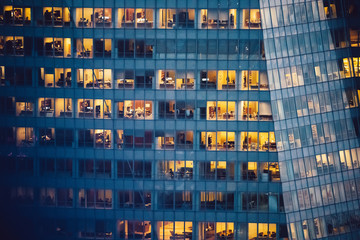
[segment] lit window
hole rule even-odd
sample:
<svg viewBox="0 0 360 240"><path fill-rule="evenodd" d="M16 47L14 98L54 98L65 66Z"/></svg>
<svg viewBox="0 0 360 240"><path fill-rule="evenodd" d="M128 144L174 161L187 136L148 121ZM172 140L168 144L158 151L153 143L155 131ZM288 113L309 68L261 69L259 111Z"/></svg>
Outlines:
<svg viewBox="0 0 360 240"><path fill-rule="evenodd" d="M24 56L24 37L16 36L15 37L11 36L7 36L5 37L4 38L4 42L2 42L3 48L6 55L13 55L20 56ZM0 40L3 41L3 39ZM4 43L5 41L5 45ZM1 46L0 48L1 50Z"/></svg>
<svg viewBox="0 0 360 240"><path fill-rule="evenodd" d="M228 222L216 222L216 228L215 230L217 238L232 239L234 238L234 223Z"/></svg>
<svg viewBox="0 0 360 240"><path fill-rule="evenodd" d="M194 82L195 84L194 76L194 72L191 72L179 71L177 72L176 73L176 89L194 89Z"/></svg>
<svg viewBox="0 0 360 240"><path fill-rule="evenodd" d="M122 220L118 220L117 226L119 237L122 239L130 239L134 236L135 236L141 239L151 239L151 222L149 221L134 221Z"/></svg>
<svg viewBox="0 0 360 240"><path fill-rule="evenodd" d="M160 18L159 24L159 28L174 28L176 24L176 9L159 9L159 20Z"/></svg>
<svg viewBox="0 0 360 240"><path fill-rule="evenodd" d="M94 27L93 9L94 8L76 8L76 21L77 27Z"/></svg>
<svg viewBox="0 0 360 240"><path fill-rule="evenodd" d="M0 36L0 55L4 55L5 53L5 43L4 36ZM4 79L5 75L4 68L6 67L2 66L1 67L2 71L1 74L2 72L1 78Z"/></svg>
<svg viewBox="0 0 360 240"><path fill-rule="evenodd" d="M217 75L218 77L218 83L217 81L218 90L223 90L236 89L236 77L235 71L233 71L220 70Z"/></svg>
<svg viewBox="0 0 360 240"><path fill-rule="evenodd" d="M77 54L75 55L79 58L92 58L93 56L93 39L89 39L85 38L86 39L76 39L76 48Z"/></svg>
<svg viewBox="0 0 360 240"><path fill-rule="evenodd" d="M257 71L242 71L241 74L241 90L258 90L259 88L259 72ZM267 84L267 80L266 82L262 83L264 85L261 87L266 89L268 88Z"/></svg>
<svg viewBox="0 0 360 240"><path fill-rule="evenodd" d="M173 133L169 132L158 131L155 136L156 138L156 143L157 149L175 149L175 141Z"/></svg>
<svg viewBox="0 0 360 240"><path fill-rule="evenodd" d="M261 23L260 10L258 9L244 9L243 12L243 28L258 29L262 28L261 27Z"/></svg>
<svg viewBox="0 0 360 240"><path fill-rule="evenodd" d="M19 127L17 128L16 129L16 145L18 146L25 147L29 147L34 145L34 129L32 128Z"/></svg>
<svg viewBox="0 0 360 240"><path fill-rule="evenodd" d="M177 221L173 222L165 221L158 221L156 231L158 240L165 240L178 238L181 239L191 239L193 234L193 231L192 222L183 222Z"/></svg>
<svg viewBox="0 0 360 240"><path fill-rule="evenodd" d="M70 12L69 8L65 7L63 8L59 7L55 7L51 8L52 7L44 7L43 10L43 20L44 21L40 20L39 24L43 24L47 26L70 26Z"/></svg>
<svg viewBox="0 0 360 240"><path fill-rule="evenodd" d="M61 68L55 68L55 86L58 87L72 87L71 68L65 68L67 69Z"/></svg>
<svg viewBox="0 0 360 240"><path fill-rule="evenodd" d="M68 98L58 98L56 99L55 100L55 116L58 117L72 117L72 99Z"/></svg>
<svg viewBox="0 0 360 240"><path fill-rule="evenodd" d="M46 87L71 87L71 69L69 68L63 69L65 68L54 68L56 69L50 68L40 68L38 74L39 79L38 84L39 86Z"/></svg>
<svg viewBox="0 0 360 240"><path fill-rule="evenodd" d="M159 178L172 179L192 179L193 177L193 161L159 161L158 166L158 176Z"/></svg>
<svg viewBox="0 0 360 240"><path fill-rule="evenodd" d="M235 132L227 132L223 131L221 132L201 132L200 137L200 148L203 148L209 150L235 150Z"/></svg>
<svg viewBox="0 0 360 240"><path fill-rule="evenodd" d="M215 119L222 120L234 120L236 119L236 115L235 102L217 101L219 102L207 102L207 120L217 120Z"/></svg>
<svg viewBox="0 0 360 240"><path fill-rule="evenodd" d="M276 239L277 234L276 233L276 224L259 223L249 223L248 226L248 239L254 239L263 238Z"/></svg>
<svg viewBox="0 0 360 240"><path fill-rule="evenodd" d="M81 118L85 117L89 118L93 118L94 116L94 109L93 100L85 99L79 99L78 102L78 117Z"/></svg>
<svg viewBox="0 0 360 240"><path fill-rule="evenodd" d="M95 147L98 148L111 148L112 146L112 139L111 130L104 130L96 129L95 132Z"/></svg>
<svg viewBox="0 0 360 240"><path fill-rule="evenodd" d="M52 98L39 98L38 103L38 115L41 117L53 117L54 115L54 99Z"/></svg>
<svg viewBox="0 0 360 240"><path fill-rule="evenodd" d="M111 100L95 99L96 100L90 99L79 99L78 102L78 117L83 118L111 118L112 110L111 104Z"/></svg>
<svg viewBox="0 0 360 240"><path fill-rule="evenodd" d="M136 28L153 28L154 18L154 16L153 9L136 9L135 15L136 21Z"/></svg>
<svg viewBox="0 0 360 240"><path fill-rule="evenodd" d="M326 18L337 18L337 9L335 4L333 0L328 0L330 1L324 1L324 10Z"/></svg>
<svg viewBox="0 0 360 240"><path fill-rule="evenodd" d="M118 9L118 27L127 28L134 28L135 26L135 9L133 8L125 8L125 10L123 9Z"/></svg>
<svg viewBox="0 0 360 240"><path fill-rule="evenodd" d="M110 69L78 69L77 72L77 87L80 88L103 88L107 89L112 87L112 70Z"/></svg>
<svg viewBox="0 0 360 240"><path fill-rule="evenodd" d="M33 116L34 106L33 102L27 102L17 101L16 104L16 116Z"/></svg>
<svg viewBox="0 0 360 240"><path fill-rule="evenodd" d="M360 45L360 31L356 29L350 29L350 41L351 47L359 47Z"/></svg>
<svg viewBox="0 0 360 240"><path fill-rule="evenodd" d="M44 41L44 48L45 56L64 57L71 57L71 39L69 38L54 38L50 37L52 38L44 38L43 43Z"/></svg>
<svg viewBox="0 0 360 240"><path fill-rule="evenodd" d="M217 83L217 76L216 71L201 71L200 76L200 88L203 89L216 89Z"/></svg>
<svg viewBox="0 0 360 240"><path fill-rule="evenodd" d="M169 70L159 70L158 75L158 87L161 89L175 89L175 71Z"/></svg>
<svg viewBox="0 0 360 240"><path fill-rule="evenodd" d="M241 101L239 107L239 111L240 115L239 119L244 120L258 120L259 109L258 108L258 102L254 101Z"/></svg>
<svg viewBox="0 0 360 240"><path fill-rule="evenodd" d="M29 25L31 22L31 8L22 8L10 6L4 6L3 9L3 13L0 13L1 14L0 17L3 23L7 24L22 25Z"/></svg>
<svg viewBox="0 0 360 240"><path fill-rule="evenodd" d="M217 10L219 9L201 9L199 15L199 28L219 29L228 28L234 29L237 25L237 13L236 9L223 10L223 9Z"/></svg>
<svg viewBox="0 0 360 240"><path fill-rule="evenodd" d="M134 100L136 101L124 101L124 103L118 103L119 110L118 115L119 116L123 115L125 118L144 119L153 119L153 112L152 101Z"/></svg>
<svg viewBox="0 0 360 240"><path fill-rule="evenodd" d="M112 27L112 9L110 8L95 8L94 11L94 15L91 15L91 20L95 25L93 26L98 27Z"/></svg>
<svg viewBox="0 0 360 240"><path fill-rule="evenodd" d="M242 164L242 179L244 180L257 181L258 177L258 173L257 169L258 167L258 163L256 162L247 162Z"/></svg>

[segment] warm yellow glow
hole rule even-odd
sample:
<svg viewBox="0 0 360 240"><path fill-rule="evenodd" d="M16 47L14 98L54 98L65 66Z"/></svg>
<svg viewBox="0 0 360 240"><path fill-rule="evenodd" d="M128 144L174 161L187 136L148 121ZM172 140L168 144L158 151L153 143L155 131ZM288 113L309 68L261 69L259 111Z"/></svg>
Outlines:
<svg viewBox="0 0 360 240"><path fill-rule="evenodd" d="M76 21L77 27L94 27L94 23L92 21L91 15L93 15L93 8L76 8Z"/></svg>
<svg viewBox="0 0 360 240"><path fill-rule="evenodd" d="M242 71L241 74L241 89L244 90L258 90L259 86L259 71Z"/></svg>
<svg viewBox="0 0 360 240"><path fill-rule="evenodd" d="M248 170L257 171L257 162L248 162Z"/></svg>
<svg viewBox="0 0 360 240"><path fill-rule="evenodd" d="M175 26L174 19L173 17L176 16L176 9L159 9L159 28L172 28Z"/></svg>
<svg viewBox="0 0 360 240"><path fill-rule="evenodd" d="M257 238L257 223L249 223L248 226L248 239L253 239Z"/></svg>
<svg viewBox="0 0 360 240"><path fill-rule="evenodd" d="M230 28L236 28L237 24L237 10L235 9L229 9L229 18Z"/></svg>
<svg viewBox="0 0 360 240"><path fill-rule="evenodd" d="M184 236L184 240L185 238L185 234L193 233L192 232L192 222L183 222L177 221L173 222L163 221L165 222L159 221L157 224L157 232L158 234L157 239L160 240L167 240L175 238L175 236Z"/></svg>
<svg viewBox="0 0 360 240"><path fill-rule="evenodd" d="M260 10L258 9L253 9L247 10L249 9L244 9L243 12L243 28L257 29L261 28L261 23Z"/></svg>
<svg viewBox="0 0 360 240"><path fill-rule="evenodd" d="M16 145L19 146L32 146L34 142L34 135L33 128L18 127L17 129L16 127Z"/></svg>
<svg viewBox="0 0 360 240"><path fill-rule="evenodd" d="M92 58L93 56L93 39L83 38L85 39L77 39L76 44L77 53L77 57L87 57Z"/></svg>
<svg viewBox="0 0 360 240"><path fill-rule="evenodd" d="M218 70L218 82L217 87L218 85L218 90L227 89L234 89L236 88L236 84L235 77L236 76L235 71Z"/></svg>
<svg viewBox="0 0 360 240"><path fill-rule="evenodd" d="M350 29L350 43L351 47L359 47L360 45L360 31L358 30Z"/></svg>
<svg viewBox="0 0 360 240"><path fill-rule="evenodd" d="M64 41L64 57L71 57L71 39L69 38L65 38Z"/></svg>
<svg viewBox="0 0 360 240"><path fill-rule="evenodd" d="M174 89L175 87L175 71L173 70L159 70L158 73L158 88L162 89L167 88Z"/></svg>

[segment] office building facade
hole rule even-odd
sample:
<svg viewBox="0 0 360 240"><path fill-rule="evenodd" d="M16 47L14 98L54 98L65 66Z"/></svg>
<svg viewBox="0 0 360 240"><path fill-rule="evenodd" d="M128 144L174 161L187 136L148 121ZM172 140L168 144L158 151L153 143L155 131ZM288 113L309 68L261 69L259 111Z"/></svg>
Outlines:
<svg viewBox="0 0 360 240"><path fill-rule="evenodd" d="M1 131L0 162L2 198L0 202L4 216L1 222L3 235L16 239L226 239L357 239L359 226L359 203L357 193L359 189L358 90L356 79L359 74L356 52L359 45L359 30L351 22L357 15L357 3L350 1L266 1L219 0L175 1L156 0L46 1L12 1L2 0L0 12L0 97Z"/></svg>

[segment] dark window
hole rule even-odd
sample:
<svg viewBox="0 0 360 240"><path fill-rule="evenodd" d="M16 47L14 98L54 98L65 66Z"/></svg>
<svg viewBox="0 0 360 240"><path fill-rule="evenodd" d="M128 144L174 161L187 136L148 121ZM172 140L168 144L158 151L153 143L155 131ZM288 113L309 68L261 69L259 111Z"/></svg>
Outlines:
<svg viewBox="0 0 360 240"><path fill-rule="evenodd" d="M152 168L152 163L148 161L137 161L127 160L117 161L117 174L118 178L151 178Z"/></svg>
<svg viewBox="0 0 360 240"><path fill-rule="evenodd" d="M93 138L93 134L91 130L78 130L78 143L79 147L93 147L93 142L94 142Z"/></svg>
<svg viewBox="0 0 360 240"><path fill-rule="evenodd" d="M73 143L73 130L69 129L56 129L56 145L59 146L69 146L71 147Z"/></svg>

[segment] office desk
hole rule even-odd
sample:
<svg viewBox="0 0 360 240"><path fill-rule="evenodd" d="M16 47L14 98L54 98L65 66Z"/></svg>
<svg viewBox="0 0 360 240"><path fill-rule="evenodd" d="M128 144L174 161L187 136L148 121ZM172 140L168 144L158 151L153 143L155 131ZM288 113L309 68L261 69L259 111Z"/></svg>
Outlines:
<svg viewBox="0 0 360 240"><path fill-rule="evenodd" d="M95 85L91 82L86 84L86 88L93 88L94 86Z"/></svg>
<svg viewBox="0 0 360 240"><path fill-rule="evenodd" d="M90 112L79 112L79 117L89 118L93 118L94 117L94 113L92 111Z"/></svg>
<svg viewBox="0 0 360 240"><path fill-rule="evenodd" d="M42 117L53 117L54 113L54 110L41 110L39 115Z"/></svg>
<svg viewBox="0 0 360 240"><path fill-rule="evenodd" d="M104 119L106 117L107 118L111 118L111 112L105 112L104 115Z"/></svg>
<svg viewBox="0 0 360 240"><path fill-rule="evenodd" d="M81 51L78 55L78 57L90 57L91 55L91 51L89 50L85 50L87 51Z"/></svg>
<svg viewBox="0 0 360 240"><path fill-rule="evenodd" d="M72 117L72 111L64 111L66 112L62 111L60 113L60 117Z"/></svg>
<svg viewBox="0 0 360 240"><path fill-rule="evenodd" d="M32 138L28 139L22 140L20 145L25 146L30 146L34 144L34 140L33 142Z"/></svg>
<svg viewBox="0 0 360 240"><path fill-rule="evenodd" d="M77 87L80 88L84 88L84 82L83 81L79 81L78 83L77 81Z"/></svg>
<svg viewBox="0 0 360 240"><path fill-rule="evenodd" d="M175 89L175 84L173 83L169 83L163 84L164 83L160 84L160 89L168 88L171 89Z"/></svg>
<svg viewBox="0 0 360 240"><path fill-rule="evenodd" d="M222 89L235 89L235 84L223 84L222 87Z"/></svg>
<svg viewBox="0 0 360 240"><path fill-rule="evenodd" d="M134 88L134 84L132 83L125 83L123 84L119 83L118 85L118 89L119 88L131 89Z"/></svg>
<svg viewBox="0 0 360 240"><path fill-rule="evenodd" d="M135 24L136 23L132 21L129 21L121 23L121 27L128 28L134 28Z"/></svg>
<svg viewBox="0 0 360 240"><path fill-rule="evenodd" d="M175 148L174 143L175 142L167 142L161 147L164 149L174 149Z"/></svg>
<svg viewBox="0 0 360 240"><path fill-rule="evenodd" d="M194 89L194 83L185 83L187 84L184 83L182 84L181 85L181 89Z"/></svg>
<svg viewBox="0 0 360 240"><path fill-rule="evenodd" d="M138 28L152 28L153 26L153 22L138 22L137 25Z"/></svg>
<svg viewBox="0 0 360 240"><path fill-rule="evenodd" d="M81 27L87 27L89 22L87 19L82 19L78 22L78 26Z"/></svg>
<svg viewBox="0 0 360 240"><path fill-rule="evenodd" d="M99 18L95 20L95 27L111 27L112 22L110 20L106 19L103 19Z"/></svg>
<svg viewBox="0 0 360 240"><path fill-rule="evenodd" d="M54 55L57 56L64 56L64 52L63 48L54 48Z"/></svg>
<svg viewBox="0 0 360 240"><path fill-rule="evenodd" d="M117 80L118 84L118 88L129 88L127 89L132 88L130 89L134 88L134 82L133 80L129 80L119 79Z"/></svg>
<svg viewBox="0 0 360 240"><path fill-rule="evenodd" d="M15 50L15 55L24 55L24 48L22 47L18 48L14 48Z"/></svg>
<svg viewBox="0 0 360 240"><path fill-rule="evenodd" d="M260 114L259 116L259 120L272 120L272 114Z"/></svg>
<svg viewBox="0 0 360 240"><path fill-rule="evenodd" d="M33 111L31 110L22 110L19 115L22 116L33 116Z"/></svg>
<svg viewBox="0 0 360 240"><path fill-rule="evenodd" d="M235 115L232 113L226 113L222 114L222 119L235 119Z"/></svg>
<svg viewBox="0 0 360 240"><path fill-rule="evenodd" d="M54 26L62 26L63 24L63 22L61 18L55 18L53 19L54 23Z"/></svg>

